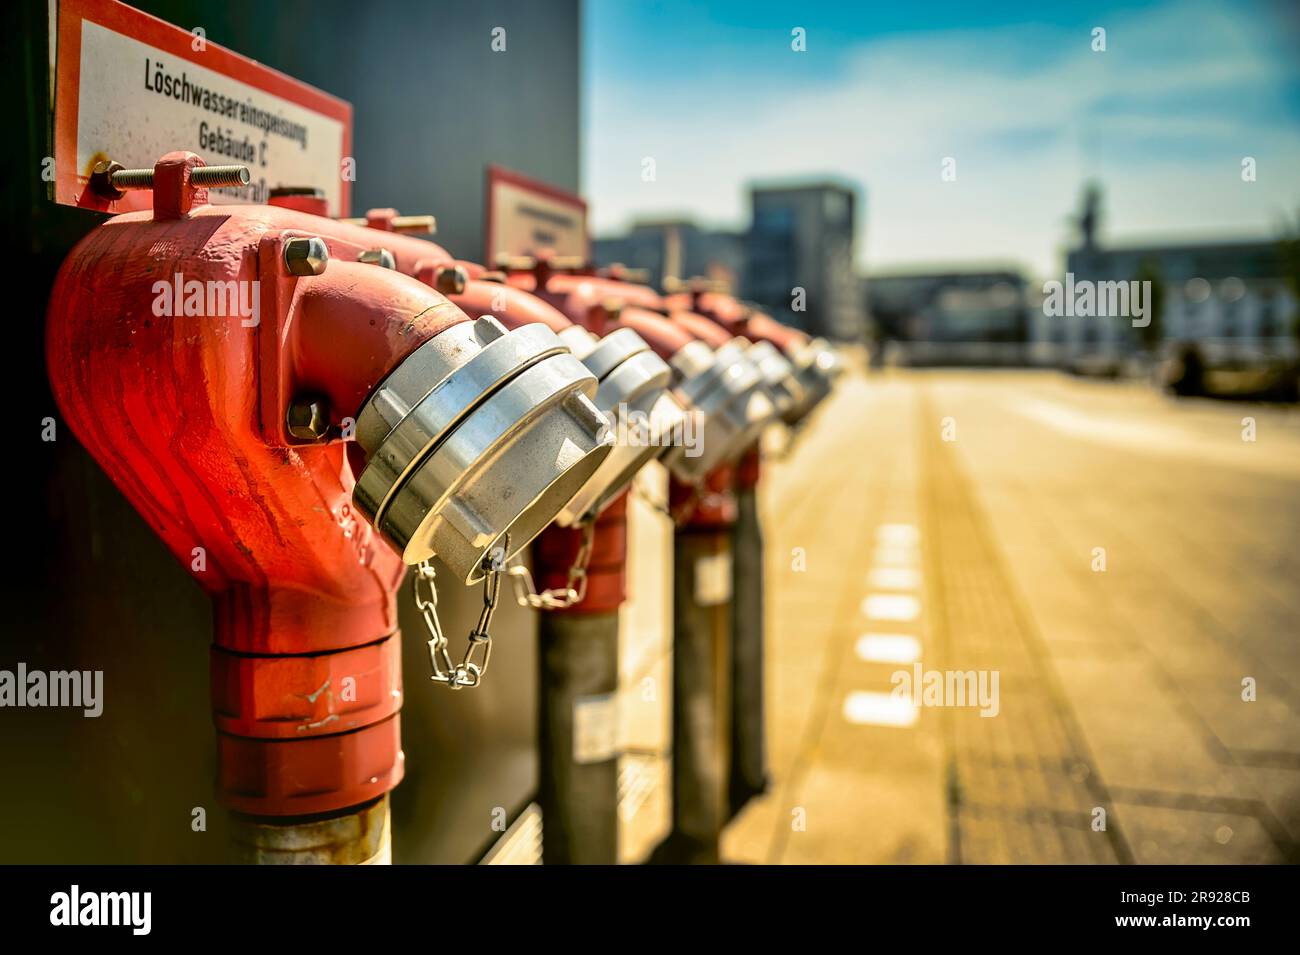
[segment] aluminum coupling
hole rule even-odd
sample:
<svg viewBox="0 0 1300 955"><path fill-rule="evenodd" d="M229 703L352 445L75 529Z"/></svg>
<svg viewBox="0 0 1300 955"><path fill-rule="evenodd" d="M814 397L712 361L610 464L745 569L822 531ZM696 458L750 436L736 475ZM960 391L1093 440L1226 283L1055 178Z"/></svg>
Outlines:
<svg viewBox="0 0 1300 955"><path fill-rule="evenodd" d="M773 344L765 340L758 340L748 347L747 356L758 368L768 393L775 407L777 415L783 420L803 400L805 389L798 379L793 365Z"/></svg>
<svg viewBox="0 0 1300 955"><path fill-rule="evenodd" d="M789 356L797 380L804 389L804 395L782 418L788 424L794 424L808 414L830 394L835 382L844 370L843 361L828 341L822 338L815 338L797 346Z"/></svg>
<svg viewBox="0 0 1300 955"><path fill-rule="evenodd" d="M635 330L621 327L599 338L578 324L562 330L558 336L599 382L594 402L608 423L615 448L555 520L561 526L569 526L593 518L628 485L642 466L661 455L665 448L679 442L686 422L686 412L671 392L672 370Z"/></svg>
<svg viewBox="0 0 1300 955"><path fill-rule="evenodd" d="M409 565L436 555L467 585L483 579L485 558L507 560L523 549L569 502L612 452L612 441L606 420L593 402L598 380L548 327L530 323L510 332L489 315L445 329L408 356L368 397L357 417L356 438L368 457L354 488L353 501Z"/></svg>
<svg viewBox="0 0 1300 955"><path fill-rule="evenodd" d="M697 412L700 429L695 447L675 446L662 459L679 480L695 484L716 467L737 454L750 444L765 425L774 419L776 410L764 389L759 369L745 356L742 342L734 339L715 351L698 339L683 346L670 360L678 382L677 390L688 406Z"/></svg>

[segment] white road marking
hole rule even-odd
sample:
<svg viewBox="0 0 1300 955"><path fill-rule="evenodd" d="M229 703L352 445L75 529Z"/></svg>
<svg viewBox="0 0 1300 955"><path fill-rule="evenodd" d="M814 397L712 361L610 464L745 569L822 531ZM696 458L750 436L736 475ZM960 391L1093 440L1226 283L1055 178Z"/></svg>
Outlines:
<svg viewBox="0 0 1300 955"><path fill-rule="evenodd" d="M869 586L878 590L915 590L919 588L921 579L919 571L910 567L876 567L871 570L868 579Z"/></svg>
<svg viewBox="0 0 1300 955"><path fill-rule="evenodd" d="M920 615L921 606L919 600L910 595L900 594L870 594L862 603L862 611L869 620L912 621Z"/></svg>
<svg viewBox="0 0 1300 955"><path fill-rule="evenodd" d="M913 636L905 634L881 633L870 633L860 637L855 646L856 655L864 661L871 662L901 664L911 664L920 658L921 648L919 640Z"/></svg>
<svg viewBox="0 0 1300 955"><path fill-rule="evenodd" d="M915 547L883 544L877 547L873 555L873 566L912 568L918 564L918 554Z"/></svg>
<svg viewBox="0 0 1300 955"><path fill-rule="evenodd" d="M920 536L918 529L913 524L897 523L887 523L880 526L877 530L877 541L881 544L908 546L914 546L919 542Z"/></svg>
<svg viewBox="0 0 1300 955"><path fill-rule="evenodd" d="M896 697L891 693L860 691L849 693L843 702L842 715L846 721L853 724L904 727L913 725L917 722L919 710L907 699Z"/></svg>

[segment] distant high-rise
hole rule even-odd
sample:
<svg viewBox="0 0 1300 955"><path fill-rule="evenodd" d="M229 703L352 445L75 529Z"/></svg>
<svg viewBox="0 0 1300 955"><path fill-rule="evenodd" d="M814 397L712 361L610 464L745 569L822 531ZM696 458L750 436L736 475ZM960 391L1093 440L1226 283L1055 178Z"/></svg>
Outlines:
<svg viewBox="0 0 1300 955"><path fill-rule="evenodd" d="M774 317L809 333L843 341L860 341L866 328L860 281L855 273L854 256L857 195L852 189L831 182L785 186L756 187L751 190L752 217L742 295L770 311Z"/></svg>
<svg viewBox="0 0 1300 955"><path fill-rule="evenodd" d="M703 276L725 283L734 289L738 288L745 252L745 241L743 233L702 228L688 220L637 221L625 236L597 238L594 243L595 264L603 266L619 263L634 269L643 269L648 273L647 280L653 287L660 288L666 278L684 279Z"/></svg>

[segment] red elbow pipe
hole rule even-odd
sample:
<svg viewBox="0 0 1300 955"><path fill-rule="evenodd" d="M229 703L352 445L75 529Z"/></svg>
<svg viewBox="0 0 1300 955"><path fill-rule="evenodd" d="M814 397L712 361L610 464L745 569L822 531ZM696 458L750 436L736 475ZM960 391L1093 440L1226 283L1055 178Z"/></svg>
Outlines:
<svg viewBox="0 0 1300 955"><path fill-rule="evenodd" d="M465 282L463 292L448 294L449 300L475 319L486 314L495 317L508 328L514 329L527 324L542 323L558 334L574 324L559 311L544 301L518 288L499 282L477 280L472 278ZM420 277L425 277L422 270Z"/></svg>
<svg viewBox="0 0 1300 955"><path fill-rule="evenodd" d="M722 327L733 336L749 337L747 330L748 319L751 313L750 309L731 296L713 292L680 292L666 298L666 304L671 312L691 312L705 317Z"/></svg>
<svg viewBox="0 0 1300 955"><path fill-rule="evenodd" d="M397 720L402 696L395 591L406 569L399 557L352 509L353 465L339 430L383 377L422 342L469 317L430 288L398 272L356 262L357 254L373 246L373 233L287 208L203 205L206 195L187 180L199 157L173 152L155 168L155 211L119 215L87 235L70 253L56 279L47 314L47 362L58 407L77 437L213 600L212 701L219 736L219 793L228 806L258 815L304 815L346 808L380 796L398 783L404 771ZM319 442L296 441L285 432L285 396L320 395L331 427ZM324 237L332 258L320 275L291 275L283 252L289 239L304 235ZM190 282L195 289L247 291L248 314L186 314Z"/></svg>
<svg viewBox="0 0 1300 955"><path fill-rule="evenodd" d="M670 361L677 352L696 338L685 328L672 322L664 315L638 307L625 307L619 314L619 324L632 329L638 333L662 359Z"/></svg>
<svg viewBox="0 0 1300 955"><path fill-rule="evenodd" d="M672 322L682 328L692 336L704 342L715 350L727 344L735 336L714 322L703 316L689 311L672 311L669 316Z"/></svg>
<svg viewBox="0 0 1300 955"><path fill-rule="evenodd" d="M648 287L594 276L559 273L543 275L544 280L539 284L537 275L531 272L517 272L508 277L509 283L537 295L561 311L572 321L599 335L604 335L609 318L609 307L615 302L624 307L632 306L641 309L657 312L663 311L663 298Z"/></svg>
<svg viewBox="0 0 1300 955"><path fill-rule="evenodd" d="M766 340L790 357L809 342L808 336L802 332L778 322L769 316L759 313L751 316L746 325L746 335L754 340Z"/></svg>

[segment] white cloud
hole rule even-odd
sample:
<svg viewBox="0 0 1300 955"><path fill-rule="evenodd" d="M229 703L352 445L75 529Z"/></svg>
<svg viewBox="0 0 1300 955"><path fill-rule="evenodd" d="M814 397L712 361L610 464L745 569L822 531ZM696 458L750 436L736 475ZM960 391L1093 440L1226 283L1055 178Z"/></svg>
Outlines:
<svg viewBox="0 0 1300 955"><path fill-rule="evenodd" d="M747 98L744 77L674 77L672 83L625 88L592 79L586 173L597 231L618 231L637 215L688 212L703 221L742 225L747 216L744 183L756 179L826 174L861 183L868 190L866 228L859 255L872 267L1011 259L1045 275L1056 271L1081 184L1091 174L1106 186L1106 223L1109 236L1268 234L1280 212L1300 205L1300 130L1267 115L1285 115L1277 91L1291 67L1269 53L1268 24L1207 3L1169 5L1106 23L1108 52L1092 53L1089 35L1032 25L883 37L855 48L835 75L797 83L779 94ZM1238 165L1245 154L1259 159L1259 181L1242 184ZM957 159L957 182L941 182L940 163L948 155ZM641 182L641 158L656 159L657 182ZM758 75L787 68L788 64L772 61L754 63Z"/></svg>

